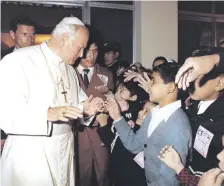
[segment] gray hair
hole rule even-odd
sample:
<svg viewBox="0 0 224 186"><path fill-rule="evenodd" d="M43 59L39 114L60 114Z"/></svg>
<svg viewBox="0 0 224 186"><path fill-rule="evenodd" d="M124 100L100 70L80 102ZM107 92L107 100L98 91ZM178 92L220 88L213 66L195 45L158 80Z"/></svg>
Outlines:
<svg viewBox="0 0 224 186"><path fill-rule="evenodd" d="M65 33L67 33L71 36L74 36L74 34L77 28L77 26L84 26L84 23L82 21L75 17L66 17L58 23L54 29L52 33L53 36L60 36Z"/></svg>

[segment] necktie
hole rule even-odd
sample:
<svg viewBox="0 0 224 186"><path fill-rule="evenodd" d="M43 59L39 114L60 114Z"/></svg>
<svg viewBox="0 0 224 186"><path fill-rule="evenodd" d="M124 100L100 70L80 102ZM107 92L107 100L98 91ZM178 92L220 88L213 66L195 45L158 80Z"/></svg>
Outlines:
<svg viewBox="0 0 224 186"><path fill-rule="evenodd" d="M90 70L88 69L83 69L84 75L83 81L86 88L88 88L89 83L88 74Z"/></svg>

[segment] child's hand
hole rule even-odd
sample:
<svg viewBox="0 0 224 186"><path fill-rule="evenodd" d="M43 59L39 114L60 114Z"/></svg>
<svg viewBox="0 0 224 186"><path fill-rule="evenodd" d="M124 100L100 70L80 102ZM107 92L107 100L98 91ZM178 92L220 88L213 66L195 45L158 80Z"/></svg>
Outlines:
<svg viewBox="0 0 224 186"><path fill-rule="evenodd" d="M131 120L130 120L127 122L130 127L133 128L135 127L135 123Z"/></svg>
<svg viewBox="0 0 224 186"><path fill-rule="evenodd" d="M184 167L184 166L181 161L179 154L174 150L172 146L170 146L166 145L160 152L160 155L158 157L161 161L165 163L166 165L172 169L178 174L180 173L180 172Z"/></svg>
<svg viewBox="0 0 224 186"><path fill-rule="evenodd" d="M224 180L224 173L220 173L222 172L219 168L216 168L212 169L204 173L200 179L199 184L198 182L198 186L222 186L222 184Z"/></svg>
<svg viewBox="0 0 224 186"><path fill-rule="evenodd" d="M134 81L139 83L138 85L148 93L149 93L150 88L152 83L152 81L146 72L144 72L143 75L141 75L135 78Z"/></svg>
<svg viewBox="0 0 224 186"><path fill-rule="evenodd" d="M105 106L107 110L108 111L111 118L115 121L120 119L121 117L120 108L117 102L116 101L116 100L110 98L109 97L105 103Z"/></svg>
<svg viewBox="0 0 224 186"><path fill-rule="evenodd" d="M128 71L124 73L124 78L125 76L124 82L127 82L133 79L139 77L137 76L142 75L138 72L136 72L129 70Z"/></svg>
<svg viewBox="0 0 224 186"><path fill-rule="evenodd" d="M127 101L122 99L118 100L117 102L119 105L122 112L127 111L129 109L129 105Z"/></svg>
<svg viewBox="0 0 224 186"><path fill-rule="evenodd" d="M97 115L96 120L97 121L99 122L100 126L101 127L105 126L106 124L107 126L109 115L101 113L102 114Z"/></svg>

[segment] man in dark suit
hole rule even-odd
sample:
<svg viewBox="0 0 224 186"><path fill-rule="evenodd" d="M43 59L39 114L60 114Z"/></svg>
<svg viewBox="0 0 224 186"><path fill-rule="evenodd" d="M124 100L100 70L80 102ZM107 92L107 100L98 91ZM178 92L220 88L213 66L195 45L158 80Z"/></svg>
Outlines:
<svg viewBox="0 0 224 186"><path fill-rule="evenodd" d="M6 50L1 52L1 58L2 58L6 55L16 50L17 49L25 47L34 45L35 37L35 23L28 17L22 16L13 19L10 24L10 29L9 33L15 45Z"/></svg>
<svg viewBox="0 0 224 186"><path fill-rule="evenodd" d="M9 33L15 45L4 51L1 51L1 59L8 54L17 50L17 49L25 47L34 45L35 37L35 23L28 17L21 16L16 18L15 18L11 21L10 25L10 29ZM2 151L5 141L5 140L7 137L7 136L0 128L1 132L1 151Z"/></svg>
<svg viewBox="0 0 224 186"><path fill-rule="evenodd" d="M100 138L97 132L98 125L95 121L90 127L84 127L84 129L79 131L79 152L80 174L80 186L108 186L108 162L109 152L107 148L103 143ZM90 38L85 57L80 60L79 66L75 68L77 73L80 85L84 91L88 96L93 95L93 97L99 97L105 100L107 96L111 96L114 86L112 73L106 68L99 66L96 62L98 55L98 46L96 42L92 40L91 35Z"/></svg>
<svg viewBox="0 0 224 186"><path fill-rule="evenodd" d="M130 66L130 64L129 63L125 61L121 61L121 47L120 43L116 42L108 42L104 44L104 63L106 67L112 71L114 78L114 80L115 84L118 79L117 77L124 71L122 70L124 70Z"/></svg>

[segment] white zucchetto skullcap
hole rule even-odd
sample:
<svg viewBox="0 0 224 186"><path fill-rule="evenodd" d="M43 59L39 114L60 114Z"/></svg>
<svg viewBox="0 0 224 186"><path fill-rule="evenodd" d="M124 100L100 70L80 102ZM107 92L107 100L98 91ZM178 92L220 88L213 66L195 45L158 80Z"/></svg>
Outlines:
<svg viewBox="0 0 224 186"><path fill-rule="evenodd" d="M60 23L65 24L72 24L77 25L84 26L84 23L76 17L67 17L63 18L60 22Z"/></svg>

